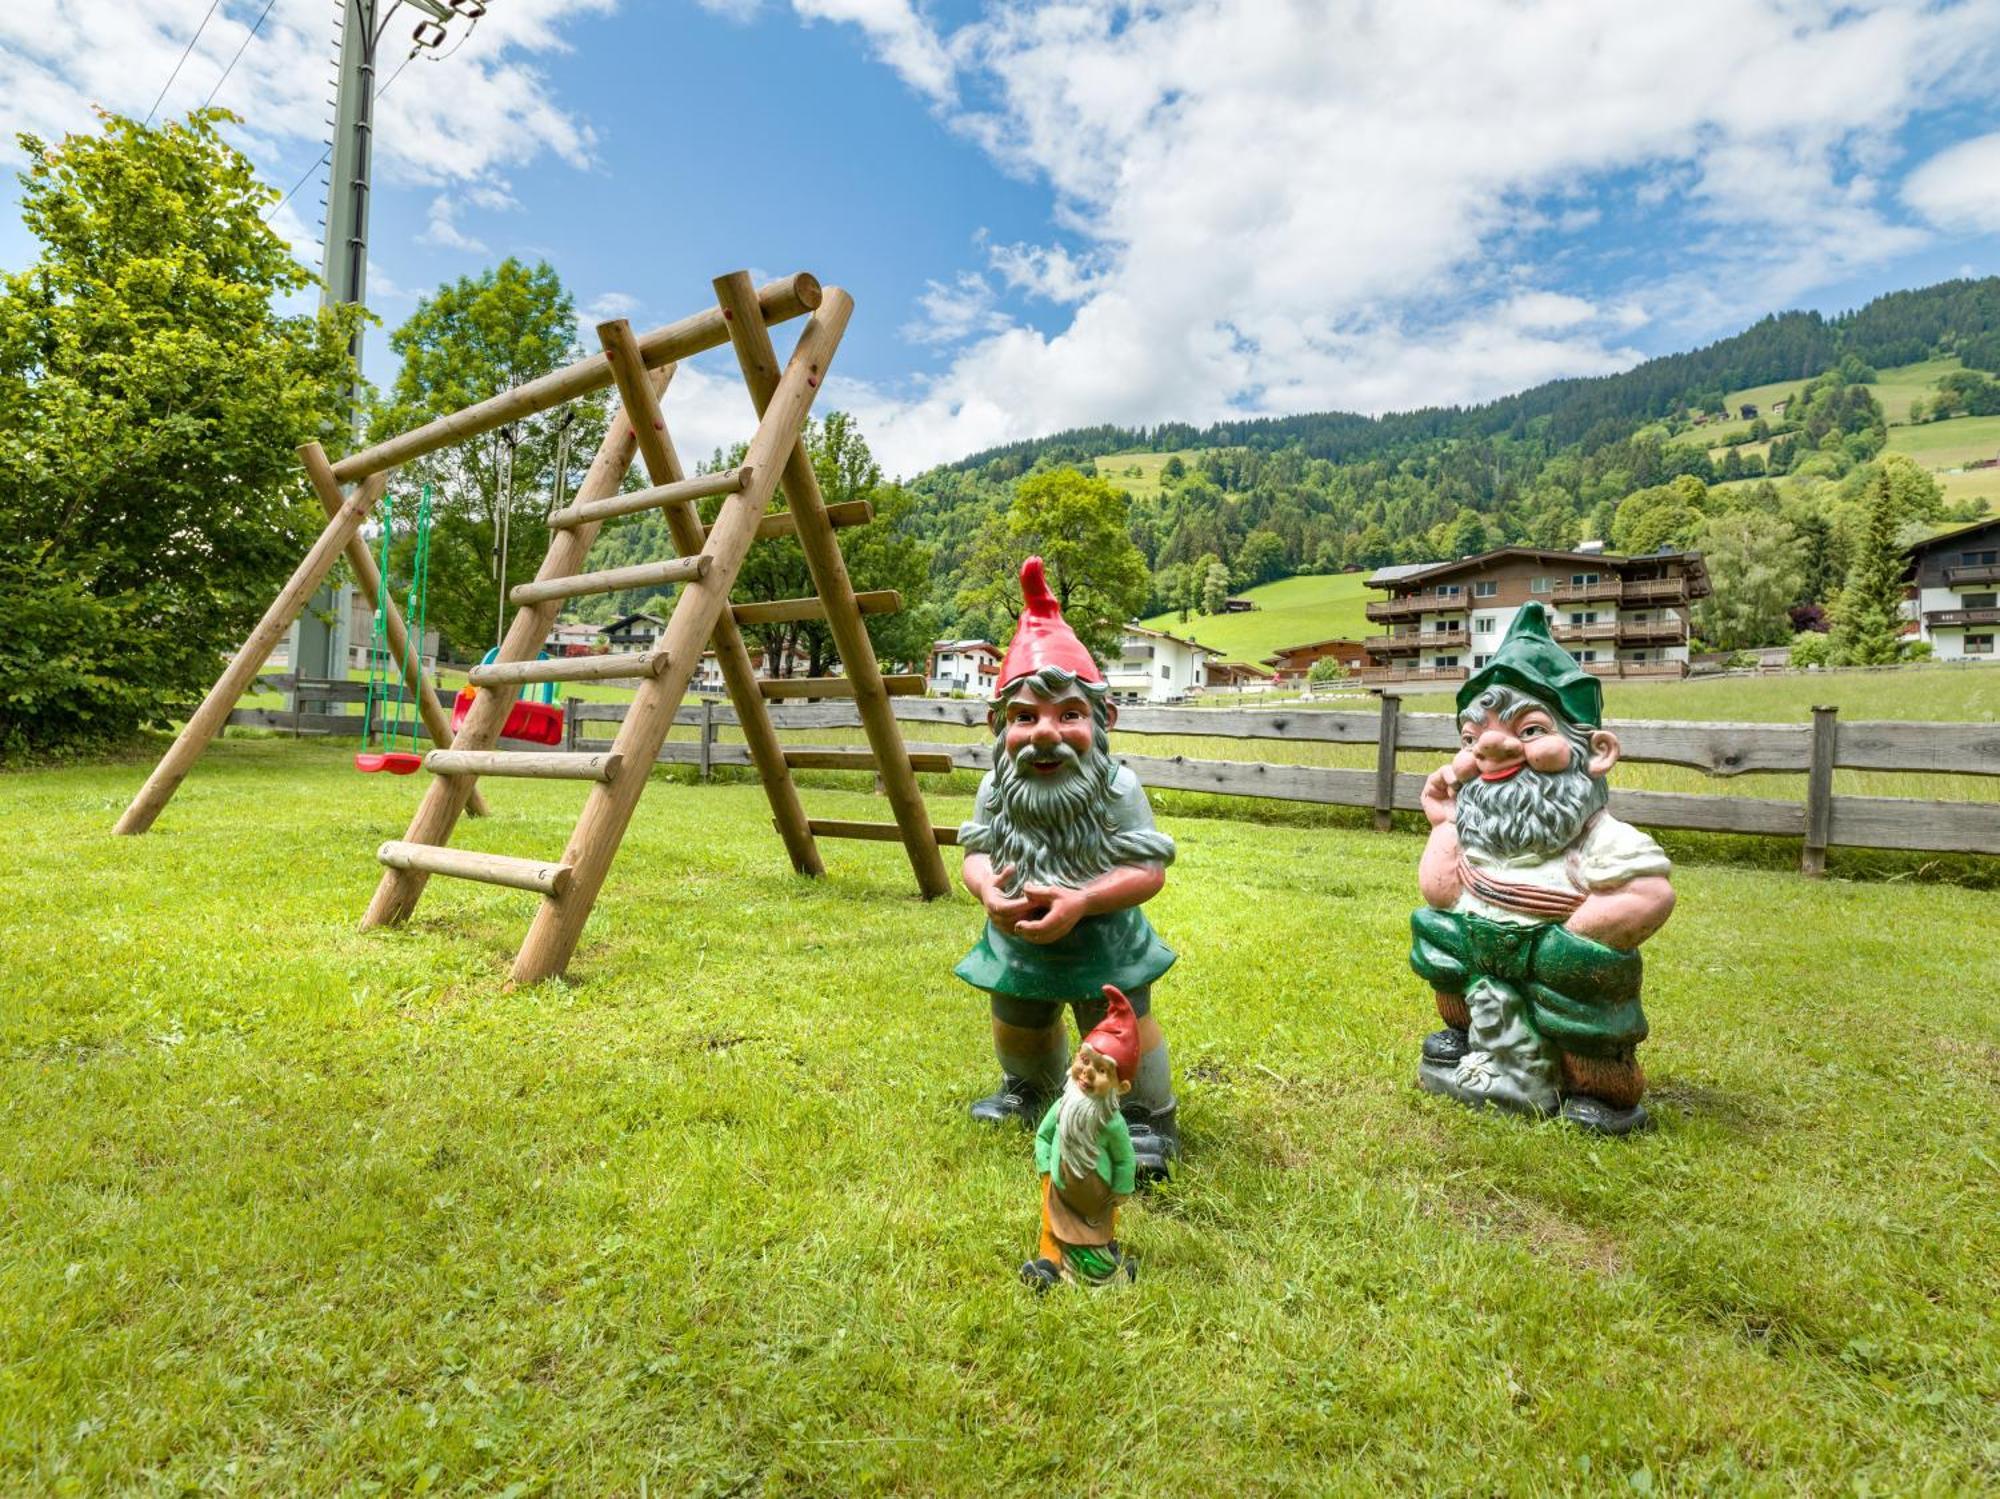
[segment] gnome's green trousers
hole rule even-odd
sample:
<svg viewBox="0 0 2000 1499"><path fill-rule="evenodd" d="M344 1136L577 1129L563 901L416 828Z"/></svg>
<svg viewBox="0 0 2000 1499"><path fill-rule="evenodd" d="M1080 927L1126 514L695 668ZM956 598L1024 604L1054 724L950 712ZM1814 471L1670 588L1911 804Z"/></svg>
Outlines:
<svg viewBox="0 0 2000 1499"><path fill-rule="evenodd" d="M1438 991L1462 995L1470 984L1482 977L1512 984L1527 1000L1534 1029L1561 1051L1604 1060L1626 1059L1649 1032L1640 1001L1642 961L1639 953L1618 950L1568 931L1558 923L1523 925L1425 907L1413 912L1411 967Z"/></svg>

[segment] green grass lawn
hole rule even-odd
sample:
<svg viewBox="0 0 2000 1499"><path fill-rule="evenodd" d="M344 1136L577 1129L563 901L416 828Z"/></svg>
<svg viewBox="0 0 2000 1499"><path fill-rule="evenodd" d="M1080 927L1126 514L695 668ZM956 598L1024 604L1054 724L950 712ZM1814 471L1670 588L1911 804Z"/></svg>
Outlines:
<svg viewBox="0 0 2000 1499"><path fill-rule="evenodd" d="M1417 837L1169 816L1181 857L1153 915L1183 959L1156 996L1174 1045L1189 1153L1176 1182L1129 1209L1123 1236L1145 1267L1128 1293L1033 1300L1012 1278L1033 1245L1035 1182L1026 1137L975 1130L962 1107L991 1084L983 1005L948 973L977 926L969 897L921 904L894 845L830 843L825 882L789 875L754 785L655 785L585 933L574 984L502 990L532 897L438 880L407 930L358 933L376 842L403 829L415 783L355 776L323 746L229 741L203 763L149 837L116 841L107 828L145 769L129 764L0 776L0 823L16 852L0 1116L0 1490L916 1493L1986 1489L1998 1484L2000 1123L1991 896L1942 884L1830 882L1695 861L1680 870L1681 911L1647 951L1653 1136L1616 1143L1466 1112L1410 1086L1430 1007L1404 963ZM541 855L560 848L581 794L573 785L504 782L465 845ZM817 815L883 817L878 799L817 783L807 797ZM935 819L956 822L968 799L936 796Z"/></svg>
<svg viewBox="0 0 2000 1499"><path fill-rule="evenodd" d="M1935 394L1936 381L1961 363L1954 357L1931 360L1881 370L1869 387L1881 405L1890 427L1908 423L1911 402ZM1808 381L1802 377L1728 392L1723 399L1732 416L1746 404L1753 404L1768 422L1772 420L1771 407L1775 402L1797 395ZM1734 419L1684 431L1676 440L1708 446L1719 460L1718 444L1725 445L1748 436L1751 422Z"/></svg>
<svg viewBox="0 0 2000 1499"><path fill-rule="evenodd" d="M1368 601L1387 596L1364 586L1365 572L1293 577L1252 589L1241 595L1259 606L1252 612L1209 616L1196 614L1183 623L1176 611L1160 615L1141 623L1222 650L1228 658L1259 662L1278 647L1338 637L1358 638L1374 630L1361 612Z"/></svg>

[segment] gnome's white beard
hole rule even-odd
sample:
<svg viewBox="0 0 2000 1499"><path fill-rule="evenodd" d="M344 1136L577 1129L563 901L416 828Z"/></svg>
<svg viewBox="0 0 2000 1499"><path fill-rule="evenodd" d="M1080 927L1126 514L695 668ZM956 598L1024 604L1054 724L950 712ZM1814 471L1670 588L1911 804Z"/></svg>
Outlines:
<svg viewBox="0 0 2000 1499"><path fill-rule="evenodd" d="M1559 772L1542 772L1527 767L1501 782L1471 781L1461 786L1457 792L1456 825L1461 844L1470 852L1498 860L1529 854L1545 859L1554 858L1573 843L1591 817L1606 804L1609 788L1603 779L1590 776L1580 756L1573 756L1571 766Z"/></svg>
<svg viewBox="0 0 2000 1499"><path fill-rule="evenodd" d="M1088 1176L1096 1170L1103 1134L1116 1107L1116 1092L1107 1090L1101 1098L1084 1091L1072 1077L1066 1083L1058 1104L1058 1163L1062 1170L1057 1185Z"/></svg>

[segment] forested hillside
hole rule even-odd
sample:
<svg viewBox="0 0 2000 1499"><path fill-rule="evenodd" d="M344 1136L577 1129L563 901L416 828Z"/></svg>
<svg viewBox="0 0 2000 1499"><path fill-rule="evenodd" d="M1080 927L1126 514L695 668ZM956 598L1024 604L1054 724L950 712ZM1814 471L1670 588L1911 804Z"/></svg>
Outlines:
<svg viewBox="0 0 2000 1499"><path fill-rule="evenodd" d="M987 585L986 568L1022 477L1073 466L1121 490L1121 452L1173 453L1150 462L1123 502L1126 528L1151 580L1136 612L1199 611L1217 593L1295 575L1456 556L1515 541L1560 549L1594 537L1621 551L1700 545L1729 516L1725 537L1758 553L1789 549L1798 605L1829 604L1845 578L1871 486L1893 464L1902 524L1970 517L1984 507L1977 494L1954 503L1916 466L1884 453L1890 425L2000 409L2000 365L2000 277L1890 294L1841 317L1785 312L1704 349L1654 359L1618 376L1555 382L1475 408L1436 408L1375 418L1328 413L1190 427L1080 429L987 452L917 477L906 528L933 550L934 599L943 626L967 633L1004 633L1006 600ZM1885 411L1876 393L1881 369L1934 361L1896 387L1903 410ZM1751 636L1789 636L1784 610L1764 605ZM1771 405L1748 417L1727 399L1760 387Z"/></svg>

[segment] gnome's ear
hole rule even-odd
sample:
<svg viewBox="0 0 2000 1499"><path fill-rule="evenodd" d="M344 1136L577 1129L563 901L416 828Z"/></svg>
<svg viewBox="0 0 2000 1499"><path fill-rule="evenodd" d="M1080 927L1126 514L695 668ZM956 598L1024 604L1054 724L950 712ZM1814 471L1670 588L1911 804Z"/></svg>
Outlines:
<svg viewBox="0 0 2000 1499"><path fill-rule="evenodd" d="M1115 700L1107 699L1106 704L1107 713L1106 726L1107 730L1115 728L1118 716L1118 706Z"/></svg>
<svg viewBox="0 0 2000 1499"><path fill-rule="evenodd" d="M1621 750L1617 736L1608 730L1596 729L1589 735L1590 757L1587 767L1588 773L1594 778L1601 778L1608 774L1620 758Z"/></svg>

